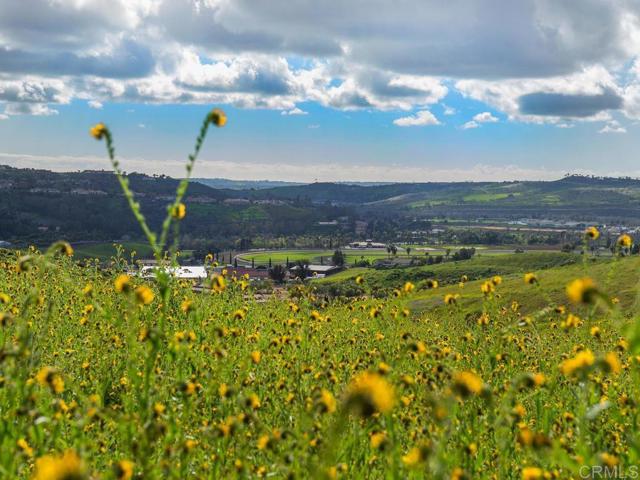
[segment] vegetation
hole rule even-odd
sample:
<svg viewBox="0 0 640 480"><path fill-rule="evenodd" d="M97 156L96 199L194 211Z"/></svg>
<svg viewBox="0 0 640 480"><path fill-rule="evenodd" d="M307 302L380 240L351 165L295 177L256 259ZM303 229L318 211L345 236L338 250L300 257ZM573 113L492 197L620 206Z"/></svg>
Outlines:
<svg viewBox="0 0 640 480"><path fill-rule="evenodd" d="M179 201L187 186L182 184L167 213L166 229L156 232L146 225L125 182L122 186L160 264L154 282L125 274L129 267L121 257L111 270L100 269L97 262L75 263L70 244L58 241L45 251L0 251L0 468L2 477L62 480L92 478L305 478L311 475L323 478L577 478L593 467L623 470L640 462L639 418L640 324L637 319L640 289L639 258L629 256L632 237L620 236L613 258L591 260L584 256L531 254L478 258L392 272L365 270L344 272L341 279L362 292L356 299L324 299L314 288L327 282L298 283L285 300L276 295L263 302L247 282L230 271L213 279L203 293L165 273L164 266L176 262L176 249L164 241L189 215L188 207ZM115 164L109 131L103 125L93 136L105 140ZM597 239L598 230L590 229L585 236L585 245ZM220 117L209 117L202 129L221 122ZM393 288L389 295L381 295L377 283Z"/></svg>

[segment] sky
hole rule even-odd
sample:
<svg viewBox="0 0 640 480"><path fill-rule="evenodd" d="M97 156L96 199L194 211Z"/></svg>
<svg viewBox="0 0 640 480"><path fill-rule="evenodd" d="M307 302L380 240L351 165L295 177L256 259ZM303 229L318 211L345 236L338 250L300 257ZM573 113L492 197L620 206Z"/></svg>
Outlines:
<svg viewBox="0 0 640 480"><path fill-rule="evenodd" d="M568 173L640 177L640 0L326 0L0 0L0 164L65 171L109 168L103 145L88 136L88 127L102 120L114 133L117 153L125 170L180 177L202 119L212 107L222 107L228 115L227 127L211 130L193 174L198 177L290 181L429 181L557 179Z"/></svg>

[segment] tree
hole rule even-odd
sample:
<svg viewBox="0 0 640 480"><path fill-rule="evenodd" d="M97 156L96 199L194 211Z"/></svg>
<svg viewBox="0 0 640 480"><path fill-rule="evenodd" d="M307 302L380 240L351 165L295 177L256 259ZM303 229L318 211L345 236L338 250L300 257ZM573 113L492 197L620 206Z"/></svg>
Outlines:
<svg viewBox="0 0 640 480"><path fill-rule="evenodd" d="M287 271L285 267L281 264L277 264L270 268L268 272L271 279L275 282L279 284L283 283L286 277Z"/></svg>
<svg viewBox="0 0 640 480"><path fill-rule="evenodd" d="M335 250L332 257L332 261L335 266L344 266L346 262L346 258L344 253L340 250L339 249Z"/></svg>
<svg viewBox="0 0 640 480"><path fill-rule="evenodd" d="M409 257L411 253L412 249L411 247L407 246L406 249L407 256Z"/></svg>

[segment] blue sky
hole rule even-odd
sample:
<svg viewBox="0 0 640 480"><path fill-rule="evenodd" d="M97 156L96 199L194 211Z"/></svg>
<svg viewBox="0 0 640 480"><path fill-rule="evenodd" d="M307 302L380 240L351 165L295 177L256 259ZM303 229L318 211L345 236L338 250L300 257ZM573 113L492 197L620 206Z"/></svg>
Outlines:
<svg viewBox="0 0 640 480"><path fill-rule="evenodd" d="M126 170L179 175L201 120L213 105L226 109L230 121L224 129L211 132L195 172L196 176L305 181L405 181L555 179L568 172L640 176L636 159L640 102L640 13L633 3L586 0L577 5L570 1L407 1L344 1L329 6L310 1L190 0L115 0L112 9L95 0L71 0L19 2L0 0L0 164L66 170L108 168L102 145L87 136L88 127L99 120L107 123L115 134L118 153Z"/></svg>

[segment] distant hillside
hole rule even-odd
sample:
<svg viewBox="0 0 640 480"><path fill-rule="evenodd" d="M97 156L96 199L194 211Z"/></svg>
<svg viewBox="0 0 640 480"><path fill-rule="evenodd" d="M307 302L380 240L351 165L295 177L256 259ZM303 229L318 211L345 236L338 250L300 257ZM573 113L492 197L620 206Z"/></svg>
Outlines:
<svg viewBox="0 0 640 480"><path fill-rule="evenodd" d="M62 238L77 241L93 240L104 241L141 238L140 228L131 214L114 173L106 171L93 171L57 173L44 170L22 169L0 166L0 239L18 242L46 242ZM231 246L239 239L262 235L312 234L320 222L334 219L347 213L344 209L303 204L294 202L240 201L233 190L218 190L195 182L190 185L185 199L188 214L180 227L187 245L212 244L218 248ZM129 182L151 227L158 229L166 213L166 206L173 200L179 180L164 176L150 176L134 173L128 175Z"/></svg>
<svg viewBox="0 0 640 480"><path fill-rule="evenodd" d="M198 182L191 182L185 201L189 212L181 227L183 244L194 246L207 244L225 248L258 237L276 238L303 235L315 238L330 235L356 235L356 221L362 220L358 236L370 235L394 241L400 232L420 230L430 223L456 224L511 222L517 229L520 219L558 220L578 222L640 225L640 181L633 179L600 178L570 176L556 181L492 182L448 182L381 184L318 183L294 185L268 182L249 183L253 187L216 189ZM108 171L89 171L64 173L0 166L0 240L44 242L61 238L79 241L107 241L125 239L140 240L140 229L131 215L114 174ZM127 178L152 227L157 228L166 214L166 206L173 198L179 180L169 177L130 173Z"/></svg>
<svg viewBox="0 0 640 480"><path fill-rule="evenodd" d="M215 189L244 190L257 190L281 187L305 185L302 183L278 181L262 180L233 180L221 178L194 178L193 182L199 183Z"/></svg>

